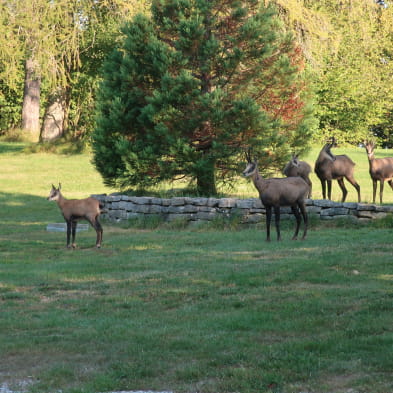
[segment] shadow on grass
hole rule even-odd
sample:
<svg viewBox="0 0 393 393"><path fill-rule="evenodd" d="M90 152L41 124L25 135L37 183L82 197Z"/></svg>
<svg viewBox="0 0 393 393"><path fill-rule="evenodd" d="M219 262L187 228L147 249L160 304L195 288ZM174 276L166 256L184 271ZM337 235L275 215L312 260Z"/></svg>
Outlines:
<svg viewBox="0 0 393 393"><path fill-rule="evenodd" d="M57 220L63 221L63 219L56 204L48 202L46 198L35 195L16 193L6 193L0 192L0 204L2 207L2 212L0 226L7 224L28 226L45 225L50 221L53 221L57 216Z"/></svg>
<svg viewBox="0 0 393 393"><path fill-rule="evenodd" d="M22 143L8 142L1 141L0 146L0 154L10 153L14 153L23 151L25 149L27 145L26 143Z"/></svg>

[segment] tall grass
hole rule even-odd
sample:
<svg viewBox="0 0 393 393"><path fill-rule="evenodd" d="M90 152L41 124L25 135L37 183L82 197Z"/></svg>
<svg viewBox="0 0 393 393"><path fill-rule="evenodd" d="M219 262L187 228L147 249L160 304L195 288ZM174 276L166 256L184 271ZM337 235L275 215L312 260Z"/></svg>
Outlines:
<svg viewBox="0 0 393 393"><path fill-rule="evenodd" d="M6 382L16 389L21 381L29 382L28 389L34 393L89 393L129 390L152 390L181 392L222 393L363 392L384 393L393 392L393 360L392 266L392 218L383 222L360 225L313 221L307 241L290 242L293 226L283 223L283 242L264 243L264 227L221 229L217 226L196 228L163 226L132 228L122 228L104 223L104 242L101 251L93 247L95 235L92 230L78 234L79 249L65 250L65 233L46 233L46 223L61 219L56 205L45 200L52 182L60 181L70 197L83 197L90 193L109 192L91 166L87 155L59 156L47 153L25 154L20 146L0 144L0 207L0 384Z"/></svg>

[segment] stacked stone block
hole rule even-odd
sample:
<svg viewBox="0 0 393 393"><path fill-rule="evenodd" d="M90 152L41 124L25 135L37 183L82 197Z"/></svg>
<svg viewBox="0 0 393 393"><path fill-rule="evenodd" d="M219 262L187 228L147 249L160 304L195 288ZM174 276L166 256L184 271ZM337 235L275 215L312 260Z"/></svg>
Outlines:
<svg viewBox="0 0 393 393"><path fill-rule="evenodd" d="M151 197L140 197L121 195L92 195L105 204L106 213L101 216L114 222L152 216L158 216L167 221L180 220L191 221L209 221L219 218L239 217L242 223L257 223L265 220L266 212L259 198L238 199L234 198L205 198L175 197L170 199ZM317 200L307 199L306 204L308 213L316 215L325 220L348 217L359 220L366 220L382 218L393 212L393 206L382 206L373 204L351 203L353 202L343 203L326 200ZM293 215L289 207L281 207L281 219L291 218Z"/></svg>

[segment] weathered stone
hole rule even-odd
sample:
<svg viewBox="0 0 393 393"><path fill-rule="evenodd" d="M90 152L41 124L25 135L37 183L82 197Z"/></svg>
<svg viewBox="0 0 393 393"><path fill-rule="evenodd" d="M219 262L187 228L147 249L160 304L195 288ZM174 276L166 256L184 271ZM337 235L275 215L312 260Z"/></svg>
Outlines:
<svg viewBox="0 0 393 393"><path fill-rule="evenodd" d="M115 203L115 201L111 203L111 209L115 210L119 209L120 203L121 202L117 201Z"/></svg>
<svg viewBox="0 0 393 393"><path fill-rule="evenodd" d="M343 207L350 209L357 209L358 203L352 202L345 202L341 205L343 205Z"/></svg>
<svg viewBox="0 0 393 393"><path fill-rule="evenodd" d="M151 202L151 198L149 197L130 197L130 201L131 201L136 204L140 205L144 205L152 203Z"/></svg>
<svg viewBox="0 0 393 393"><path fill-rule="evenodd" d="M208 212L215 213L217 211L214 207L202 206L198 209L198 211L203 212Z"/></svg>
<svg viewBox="0 0 393 393"><path fill-rule="evenodd" d="M150 205L149 208L149 214L158 214L162 213L163 207L159 205L155 204L154 205Z"/></svg>
<svg viewBox="0 0 393 393"><path fill-rule="evenodd" d="M211 220L218 216L227 217L233 217L238 216L243 217L242 222L258 222L265 218L265 210L259 198L246 198L242 199L228 198L202 198L180 197L163 199L151 197L131 197L118 194L113 194L108 196L102 195L95 196L103 201L107 214L103 214L102 217L114 221L133 218L145 215L168 215L170 220L176 219L197 220ZM385 217L393 212L393 206L370 204L360 204L352 202L341 203L328 200L314 200L308 199L306 203L308 213L319 215L321 219L332 219L346 216L350 219L370 220ZM289 218L294 219L290 207L280 207L281 219Z"/></svg>
<svg viewBox="0 0 393 393"><path fill-rule="evenodd" d="M326 216L340 216L347 215L349 211L349 209L341 207L334 207L332 208L322 209L320 213L320 215L321 217Z"/></svg>
<svg viewBox="0 0 393 393"><path fill-rule="evenodd" d="M197 206L206 206L208 201L208 198L193 198L193 202L192 203Z"/></svg>
<svg viewBox="0 0 393 393"><path fill-rule="evenodd" d="M322 208L318 206L310 205L306 207L307 213L314 214L319 214L321 212Z"/></svg>
<svg viewBox="0 0 393 393"><path fill-rule="evenodd" d="M121 199L119 200L124 201L126 201L127 202L131 200L131 197L126 195L121 195Z"/></svg>
<svg viewBox="0 0 393 393"><path fill-rule="evenodd" d="M260 199L261 198L254 198L254 201L253 208L259 209L257 208L264 208L264 207Z"/></svg>
<svg viewBox="0 0 393 393"><path fill-rule="evenodd" d="M236 208L245 209L250 209L252 208L254 204L254 200L252 199L240 199L236 201Z"/></svg>
<svg viewBox="0 0 393 393"><path fill-rule="evenodd" d="M190 204L188 204L184 206L184 213L197 213L199 210L197 206Z"/></svg>
<svg viewBox="0 0 393 393"><path fill-rule="evenodd" d="M118 203L118 209L120 209L129 211L133 211L135 206L135 204L131 202L121 201L119 202Z"/></svg>
<svg viewBox="0 0 393 393"><path fill-rule="evenodd" d="M165 199L162 199L162 205L165 206L170 206L171 204L171 199L167 199L169 198Z"/></svg>
<svg viewBox="0 0 393 393"><path fill-rule="evenodd" d="M108 195L108 199L111 203L112 202L120 201L121 199L121 195L110 195L109 197Z"/></svg>
<svg viewBox="0 0 393 393"><path fill-rule="evenodd" d="M184 212L184 206L175 206L171 205L173 206L169 206L168 211L169 214L183 214Z"/></svg>
<svg viewBox="0 0 393 393"><path fill-rule="evenodd" d="M376 205L374 204L365 204L359 203L357 207L357 210L360 211L375 211L376 209Z"/></svg>
<svg viewBox="0 0 393 393"><path fill-rule="evenodd" d="M138 205L135 205L134 210L133 208L134 212L141 213L149 213L150 211L150 206L146 204L147 205L143 205L142 204Z"/></svg>
<svg viewBox="0 0 393 393"><path fill-rule="evenodd" d="M322 199L320 200L314 200L314 206L318 206L323 208L338 207L342 207L342 203L336 202L329 200Z"/></svg>
<svg viewBox="0 0 393 393"><path fill-rule="evenodd" d="M385 218L387 215L387 213L383 212L379 212L367 211L361 210L363 211L358 211L358 217L361 218L378 219Z"/></svg>
<svg viewBox="0 0 393 393"><path fill-rule="evenodd" d="M171 206L181 206L185 204L185 198L183 197L175 197L171 199Z"/></svg>
<svg viewBox="0 0 393 393"><path fill-rule="evenodd" d="M161 206L162 204L163 199L159 198L156 198L152 197L150 203L153 205L157 205Z"/></svg>
<svg viewBox="0 0 393 393"><path fill-rule="evenodd" d="M219 199L215 198L208 198L207 206L210 207L217 207L219 203Z"/></svg>
<svg viewBox="0 0 393 393"><path fill-rule="evenodd" d="M236 199L232 198L222 198L219 200L218 207L223 208L231 208L236 207Z"/></svg>

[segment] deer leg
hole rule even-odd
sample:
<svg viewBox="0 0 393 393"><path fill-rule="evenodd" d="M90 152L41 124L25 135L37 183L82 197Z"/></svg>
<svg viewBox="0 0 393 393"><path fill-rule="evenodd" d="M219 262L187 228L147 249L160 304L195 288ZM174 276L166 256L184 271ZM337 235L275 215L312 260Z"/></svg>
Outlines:
<svg viewBox="0 0 393 393"><path fill-rule="evenodd" d="M296 227L295 232L292 238L292 240L297 240L297 238L300 226L301 221L301 217L297 206L291 206L292 213L293 213L296 219Z"/></svg>
<svg viewBox="0 0 393 393"><path fill-rule="evenodd" d="M331 200L331 194L332 186L332 182L331 180L327 180L328 195L328 199Z"/></svg>
<svg viewBox="0 0 393 393"><path fill-rule="evenodd" d="M96 240L96 247L98 248L102 247L101 246L103 231L102 227L98 219L98 217L97 215L94 219L88 218L87 218L89 222L95 230L97 235Z"/></svg>
<svg viewBox="0 0 393 393"><path fill-rule="evenodd" d="M382 178L380 181L380 202L382 205L383 195L384 185L384 181Z"/></svg>
<svg viewBox="0 0 393 393"><path fill-rule="evenodd" d="M347 192L348 192L345 186L343 178L339 179L337 179L339 185L342 191L342 201L340 202L345 202L346 196L347 196Z"/></svg>
<svg viewBox="0 0 393 393"><path fill-rule="evenodd" d="M354 178L352 178L346 177L346 178L353 186L357 191L358 197L358 201L360 204L361 200L360 191L360 187L358 183L356 182Z"/></svg>
<svg viewBox="0 0 393 393"><path fill-rule="evenodd" d="M74 220L71 222L72 226L72 248L76 248L75 240L76 232L77 222L78 221Z"/></svg>
<svg viewBox="0 0 393 393"><path fill-rule="evenodd" d="M266 241L270 242L270 229L272 213L272 207L270 206L266 206L266 226L267 236Z"/></svg>
<svg viewBox="0 0 393 393"><path fill-rule="evenodd" d="M298 205L300 210L303 217L304 225L304 230L302 240L303 240L306 238L308 226L308 217L305 205L304 203L299 203Z"/></svg>
<svg viewBox="0 0 393 393"><path fill-rule="evenodd" d="M375 203L376 196L377 186L377 180L374 180L373 178L373 203Z"/></svg>
<svg viewBox="0 0 393 393"><path fill-rule="evenodd" d="M312 183L310 179L308 178L305 179L307 184L309 185L309 189L308 198L311 199L312 197Z"/></svg>
<svg viewBox="0 0 393 393"><path fill-rule="evenodd" d="M67 248L68 248L72 247L70 245L71 229L71 222L72 224L71 220L66 220L67 232Z"/></svg>
<svg viewBox="0 0 393 393"><path fill-rule="evenodd" d="M275 223L277 235L277 241L279 241L281 240L280 227L280 206L274 206L275 218Z"/></svg>
<svg viewBox="0 0 393 393"><path fill-rule="evenodd" d="M321 180L321 184L322 190L323 199L326 199L326 182L325 180Z"/></svg>
<svg viewBox="0 0 393 393"><path fill-rule="evenodd" d="M98 219L98 217L95 218L95 223L94 227L96 231L97 236L96 243L96 247L99 248L101 247L102 238L103 234L103 230L101 225Z"/></svg>
<svg viewBox="0 0 393 393"><path fill-rule="evenodd" d="M393 191L393 180L392 179L388 181L388 183L392 189Z"/></svg>

